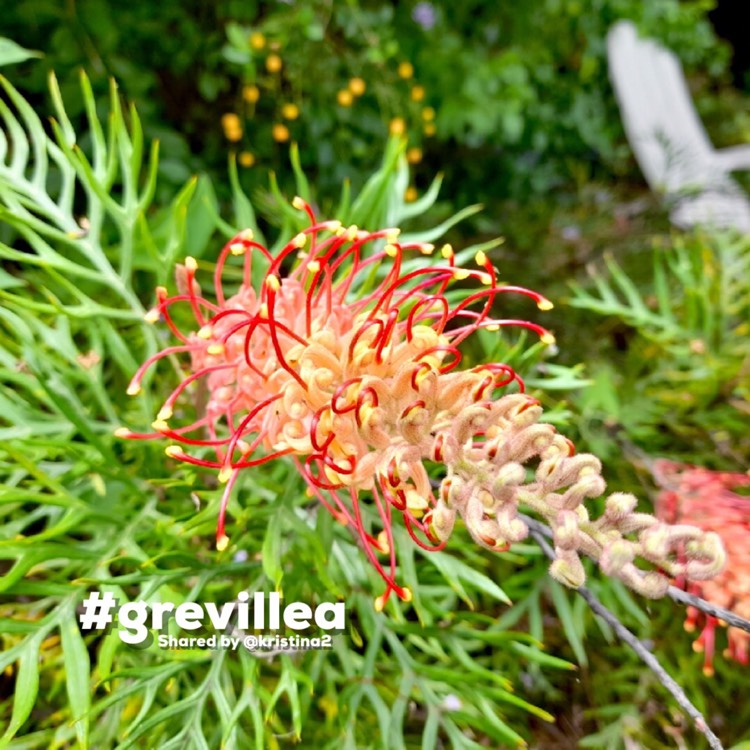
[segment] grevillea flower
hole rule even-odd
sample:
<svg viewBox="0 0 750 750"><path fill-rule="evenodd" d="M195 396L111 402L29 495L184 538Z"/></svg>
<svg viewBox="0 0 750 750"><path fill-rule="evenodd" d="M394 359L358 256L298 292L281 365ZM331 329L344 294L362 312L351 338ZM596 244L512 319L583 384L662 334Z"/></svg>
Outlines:
<svg viewBox="0 0 750 750"><path fill-rule="evenodd" d="M310 225L273 255L246 230L227 244L219 255L214 275L215 299L203 298L196 279L197 262L189 257L178 270L178 294L157 289L157 304L145 317L151 324L163 319L179 342L146 361L131 381L129 393L136 394L146 370L167 355L187 355L189 371L159 411L151 433L117 432L127 438L169 438L169 457L216 470L226 484L217 527L217 548L226 549L225 513L231 490L240 472L284 455L294 459L312 495L342 523L351 527L387 587L375 604L381 610L391 592L408 601L412 593L398 583L392 522L399 515L415 543L428 550L443 549L459 516L476 543L499 552L528 535L528 527L516 514L521 503L539 514L552 526L558 558L550 570L556 578L576 587L585 580L579 552L599 560L603 569L650 596L661 595L669 582L665 574L639 571L633 560L639 555L670 574L705 579L721 567L723 551L717 537L688 526L669 527L648 515L634 513L635 497L616 493L608 499L605 516L592 522L582 502L605 491L597 458L579 454L551 425L539 423L542 411L538 401L524 394L522 381L510 367L495 362L460 371L460 343L479 329L494 331L506 326L526 327L551 344L554 336L535 322L492 317L493 304L505 293L525 295L546 311L553 305L537 292L499 283L495 269L483 252L476 253L476 268L460 267L451 246L441 248L438 263L426 259L435 249L427 243L400 243L397 228L370 233L332 221L318 222L309 206L298 197L292 204L309 216ZM235 257L243 261L242 284L227 298L222 282L226 263ZM172 307L186 305L195 317L195 330L186 334L175 323ZM265 264L262 282L254 288L252 264L256 258ZM189 391L204 381L207 393L199 398ZM186 424L174 428L170 422L179 409ZM521 392L500 396L496 392L513 384ZM672 553L678 545L688 556L678 562ZM375 524L362 508L365 503L376 513ZM193 419L183 417L192 400ZM537 460L535 472L523 465Z"/></svg>
<svg viewBox="0 0 750 750"><path fill-rule="evenodd" d="M661 459L654 462L652 469L657 484L662 488L657 500L657 515L669 523L688 519L692 525L720 534L726 548L727 565L721 574L710 582L678 582L689 591L746 619L750 618L750 499L732 491L742 486L750 486L750 475L715 471L700 467ZM704 672L708 675L714 674L713 659L715 647L715 630L720 621L689 606L684 628L691 633L700 627L700 633L694 644L695 650L704 654ZM728 646L724 656L745 665L750 664L750 634L740 629L729 627L728 632Z"/></svg>

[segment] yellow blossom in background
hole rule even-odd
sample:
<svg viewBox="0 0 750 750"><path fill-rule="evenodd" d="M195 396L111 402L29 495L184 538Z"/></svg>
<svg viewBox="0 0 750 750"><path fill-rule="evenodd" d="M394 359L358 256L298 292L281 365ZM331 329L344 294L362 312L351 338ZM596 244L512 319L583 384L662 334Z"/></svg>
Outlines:
<svg viewBox="0 0 750 750"><path fill-rule="evenodd" d="M411 164L417 164L422 161L423 154L421 149L417 147L412 147L407 150L406 155L407 161Z"/></svg>
<svg viewBox="0 0 750 750"><path fill-rule="evenodd" d="M412 77L414 73L414 69L412 64L408 61L404 61L399 64L398 69L398 75L404 79L408 79Z"/></svg>
<svg viewBox="0 0 750 750"><path fill-rule="evenodd" d="M239 164L243 167L247 168L252 167L255 163L255 156L251 152L247 151L243 151L239 153L238 158Z"/></svg>
<svg viewBox="0 0 750 750"><path fill-rule="evenodd" d="M355 96L359 96L363 95L366 89L366 83L362 78L358 77L353 77L349 82L349 91Z"/></svg>
<svg viewBox="0 0 750 750"><path fill-rule="evenodd" d="M247 85L243 87L243 99L247 102L253 104L258 102L260 96L260 92L257 86L253 85Z"/></svg>
<svg viewBox="0 0 750 750"><path fill-rule="evenodd" d="M435 118L435 112L434 108L430 107L425 107L422 111L422 117L425 122L432 122Z"/></svg>
<svg viewBox="0 0 750 750"><path fill-rule="evenodd" d="M272 136L275 141L280 142L284 142L289 140L290 135L289 130L286 125L279 123L273 125L272 132Z"/></svg>
<svg viewBox="0 0 750 750"><path fill-rule="evenodd" d="M241 121L238 115L234 113L227 113L222 116L221 121L222 128L225 136L229 141L236 142L241 140L243 131Z"/></svg>
<svg viewBox="0 0 750 750"><path fill-rule="evenodd" d="M432 123L426 123L423 128L424 135L428 137L434 136L436 132L436 126Z"/></svg>
<svg viewBox="0 0 750 750"><path fill-rule="evenodd" d="M411 90L411 99L416 102L420 102L424 100L425 96L425 90L423 86L419 85L414 85Z"/></svg>
<svg viewBox="0 0 750 750"><path fill-rule="evenodd" d="M404 193L404 200L408 202L412 202L416 200L418 196L418 192L414 186L409 186Z"/></svg>
<svg viewBox="0 0 750 750"><path fill-rule="evenodd" d="M298 118L299 114L299 108L296 104L292 103L287 103L282 106L281 110L282 116L286 119L290 120L294 120Z"/></svg>
<svg viewBox="0 0 750 750"><path fill-rule="evenodd" d="M261 50L265 47L266 41L265 37L261 32L255 32L250 35L249 40L250 45L253 49L257 50Z"/></svg>
<svg viewBox="0 0 750 750"><path fill-rule="evenodd" d="M350 90L340 90L337 94L337 102L340 106L344 107L348 107L352 105L353 101L353 96Z"/></svg>
<svg viewBox="0 0 750 750"><path fill-rule="evenodd" d="M398 117L393 119L392 119L389 125L389 131L391 135L401 135L405 132L406 124L403 118Z"/></svg>
<svg viewBox="0 0 750 750"><path fill-rule="evenodd" d="M266 69L271 73L278 73L281 69L283 64L282 60L280 56L276 54L270 54L266 59Z"/></svg>

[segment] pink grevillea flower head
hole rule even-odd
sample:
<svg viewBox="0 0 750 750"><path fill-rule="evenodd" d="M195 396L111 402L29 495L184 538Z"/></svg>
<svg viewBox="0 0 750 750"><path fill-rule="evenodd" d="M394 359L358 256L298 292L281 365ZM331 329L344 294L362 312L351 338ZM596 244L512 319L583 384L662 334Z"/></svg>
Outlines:
<svg viewBox="0 0 750 750"><path fill-rule="evenodd" d="M652 469L656 482L661 488L657 501L657 515L665 521L672 523L684 520L705 530L719 533L727 552L727 566L715 579L701 582L679 580L679 584L716 605L729 610L746 619L750 618L750 499L733 491L743 486L750 486L750 475L715 471L701 467L661 459L655 461ZM715 630L720 621L689 606L684 628L691 633L700 627L700 633L694 644L695 650L704 653L704 672L709 675L714 674L713 659L715 647ZM750 664L750 634L740 629L729 627L728 632L728 646L724 655L744 665Z"/></svg>
<svg viewBox="0 0 750 750"><path fill-rule="evenodd" d="M570 585L581 585L584 575L578 551L598 559L607 572L654 596L666 587L666 577L655 572L643 574L632 563L637 554L671 571L705 579L721 562L721 545L691 527L666 528L652 517L633 513L635 498L611 496L605 518L591 523L581 502L604 492L599 463L593 456L575 456L571 442L540 421L540 402L523 394L523 383L510 367L496 362L461 371L459 344L476 330L515 326L531 330L549 344L555 340L545 328L528 321L493 317L493 304L506 292L527 296L543 311L553 307L545 297L524 288L500 284L489 258L480 250L471 269L459 266L451 246L443 246L435 263L432 244L399 242L397 228L368 233L333 221L319 222L306 202L295 198L294 207L308 214L310 225L273 255L246 230L223 247L215 267L213 300L203 298L196 280L197 263L189 258L179 270L177 295L158 289L156 306L145 316L151 323L163 319L180 342L150 358L135 374L128 391L135 394L146 371L164 357L177 353L188 357L186 376L164 403L150 433L118 432L125 438L169 438L168 456L196 465L215 468L226 485L217 526L217 547L226 549L225 512L231 489L241 471L282 456L292 457L314 496L342 523L350 526L387 587L375 604L381 610L391 592L406 601L412 594L398 583L392 521L399 515L414 541L430 551L443 548L459 516L476 542L492 550L503 550L529 533L516 511L520 502L541 514L553 527L558 558L550 572ZM222 284L226 263L242 262L242 284L228 297ZM188 334L177 326L171 310L179 304L191 309L196 328ZM196 418L176 428L169 421L193 399ZM674 545L687 540L690 554L684 565L667 559ZM264 262L262 282L253 287L252 262ZM540 460L534 479L527 483L525 462ZM428 475L426 463L436 464L444 470L440 482ZM513 384L522 392L496 397L496 390ZM206 394L199 399L187 391L204 382ZM363 502L376 511L375 525L363 513ZM631 531L640 535L635 543L623 539Z"/></svg>

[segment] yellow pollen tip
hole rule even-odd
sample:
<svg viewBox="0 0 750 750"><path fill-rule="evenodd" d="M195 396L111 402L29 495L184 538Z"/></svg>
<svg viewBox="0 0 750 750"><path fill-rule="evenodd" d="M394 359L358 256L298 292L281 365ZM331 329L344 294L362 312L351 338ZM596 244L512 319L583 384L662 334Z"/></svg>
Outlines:
<svg viewBox="0 0 750 750"><path fill-rule="evenodd" d="M225 348L223 344L218 343L208 346L206 350L209 355L217 356L223 354L225 350Z"/></svg>
<svg viewBox="0 0 750 750"><path fill-rule="evenodd" d="M317 273L320 269L320 262L316 260L317 261L312 261L307 264L307 269L312 273Z"/></svg>
<svg viewBox="0 0 750 750"><path fill-rule="evenodd" d="M408 587L403 587L403 593L402 597L401 597L404 602L411 602L413 598L412 590Z"/></svg>
<svg viewBox="0 0 750 750"><path fill-rule="evenodd" d="M480 272L479 276L480 282L484 285L491 285L492 281L492 278L490 274L485 272Z"/></svg>
<svg viewBox="0 0 750 750"><path fill-rule="evenodd" d="M339 237L344 235L347 231L343 226L344 225L339 225L338 227L333 230L334 234Z"/></svg>
<svg viewBox="0 0 750 750"><path fill-rule="evenodd" d="M346 236L347 240L352 241L356 239L358 235L359 231L358 227L355 225L351 225L346 231Z"/></svg>
<svg viewBox="0 0 750 750"><path fill-rule="evenodd" d="M250 445L243 440L239 440L236 444L237 449L239 450L242 455L248 454L250 451Z"/></svg>
<svg viewBox="0 0 750 750"><path fill-rule="evenodd" d="M171 458L176 459L182 456L182 451L180 447L175 445L170 445L165 448L165 454Z"/></svg>
<svg viewBox="0 0 750 750"><path fill-rule="evenodd" d="M295 209L300 210L304 210L306 205L304 199L299 196L295 196L292 201L292 205Z"/></svg>
<svg viewBox="0 0 750 750"><path fill-rule="evenodd" d="M157 420L169 420L173 415L173 411L171 407L165 404L160 410L157 415Z"/></svg>
<svg viewBox="0 0 750 750"><path fill-rule="evenodd" d="M170 429L167 421L163 419L156 419L151 425L155 432L166 432Z"/></svg>
<svg viewBox="0 0 750 750"><path fill-rule="evenodd" d="M453 278L456 280L462 280L466 279L469 275L469 271L465 269L457 269L453 274Z"/></svg>
<svg viewBox="0 0 750 750"><path fill-rule="evenodd" d="M500 326L496 324L493 324L486 326L486 330L492 332L496 332L500 330Z"/></svg>
<svg viewBox="0 0 750 750"><path fill-rule="evenodd" d="M476 263L480 266L485 266L487 263L487 258L486 254L482 251L478 251L475 256Z"/></svg>
<svg viewBox="0 0 750 750"><path fill-rule="evenodd" d="M237 256L243 255L246 251L246 246L240 242L236 242L231 244L229 248L232 255Z"/></svg>
<svg viewBox="0 0 750 750"><path fill-rule="evenodd" d="M167 297L168 293L168 290L163 286L157 286L155 290L158 299L159 298L163 298Z"/></svg>
<svg viewBox="0 0 750 750"><path fill-rule="evenodd" d="M548 331L543 334L540 339L544 344L549 345L554 345L556 342L556 338L552 333Z"/></svg>
<svg viewBox="0 0 750 750"><path fill-rule="evenodd" d="M332 220L325 222L325 228L330 231L334 232L341 228L342 224L339 220Z"/></svg>
<svg viewBox="0 0 750 750"><path fill-rule="evenodd" d="M226 550L229 544L229 540L228 536L224 535L217 539L216 543L216 547L217 551L222 552Z"/></svg>
<svg viewBox="0 0 750 750"><path fill-rule="evenodd" d="M553 303L549 300L545 299L541 299L537 304L538 308L543 311L548 311L554 308Z"/></svg>
<svg viewBox="0 0 750 750"><path fill-rule="evenodd" d="M448 259L452 259L455 254L453 249L450 244L445 244L441 249L441 254L443 258Z"/></svg>
<svg viewBox="0 0 750 750"><path fill-rule="evenodd" d="M141 386L136 383L132 383L127 387L126 394L129 396L134 396L138 395L141 391Z"/></svg>
<svg viewBox="0 0 750 750"><path fill-rule="evenodd" d="M238 238L244 241L249 242L254 239L254 233L252 229L246 228L239 233Z"/></svg>
<svg viewBox="0 0 750 750"><path fill-rule="evenodd" d="M268 288L274 292L278 292L281 286L278 277L274 275L271 275L266 278L265 283Z"/></svg>
<svg viewBox="0 0 750 750"><path fill-rule="evenodd" d="M390 244L394 244L396 243L401 232L400 228L396 228L389 230L386 234L386 242Z"/></svg>
<svg viewBox="0 0 750 750"><path fill-rule="evenodd" d="M376 597L374 601L374 608L377 613L382 612L385 606L386 601L384 595L379 595L381 596Z"/></svg>
<svg viewBox="0 0 750 750"><path fill-rule="evenodd" d="M189 271L194 272L197 270L198 266L196 259L191 256L187 256L185 260L185 266Z"/></svg>
<svg viewBox="0 0 750 750"><path fill-rule="evenodd" d="M266 303L262 303L259 309L260 318L261 317L262 318L268 319L269 315L268 307Z"/></svg>
<svg viewBox="0 0 750 750"><path fill-rule="evenodd" d="M160 315L160 311L154 308L150 310L145 314L143 319L146 323L153 324L159 321Z"/></svg>
<svg viewBox="0 0 750 750"><path fill-rule="evenodd" d="M303 233L298 233L292 241L292 245L297 248L303 248L305 245L307 240L307 236Z"/></svg>
<svg viewBox="0 0 750 750"><path fill-rule="evenodd" d="M396 257L398 254L398 248L393 244L387 244L384 249L385 254L391 257Z"/></svg>
<svg viewBox="0 0 750 750"><path fill-rule="evenodd" d="M230 467L225 467L220 470L218 477L218 481L223 484L229 481L233 473L233 469Z"/></svg>
<svg viewBox="0 0 750 750"><path fill-rule="evenodd" d="M115 429L113 435L119 438L126 438L133 434L131 430L125 427L120 427Z"/></svg>
<svg viewBox="0 0 750 750"><path fill-rule="evenodd" d="M199 329L197 333L198 337L205 340L210 339L213 333L212 329L210 325L206 325Z"/></svg>
<svg viewBox="0 0 750 750"><path fill-rule="evenodd" d="M378 548L379 552L386 555L390 553L390 547L386 533L382 530L377 537Z"/></svg>
<svg viewBox="0 0 750 750"><path fill-rule="evenodd" d="M316 497L315 496L315 494L312 489L308 487L305 491L305 495L310 498Z"/></svg>
<svg viewBox="0 0 750 750"><path fill-rule="evenodd" d="M431 255L435 249L433 244L427 243L423 243L419 248L422 254L427 255Z"/></svg>

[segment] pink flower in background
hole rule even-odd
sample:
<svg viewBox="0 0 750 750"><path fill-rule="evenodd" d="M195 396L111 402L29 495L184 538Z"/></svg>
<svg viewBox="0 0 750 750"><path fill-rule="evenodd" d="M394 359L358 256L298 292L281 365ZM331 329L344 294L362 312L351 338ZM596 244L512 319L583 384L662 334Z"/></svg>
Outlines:
<svg viewBox="0 0 750 750"><path fill-rule="evenodd" d="M750 475L714 471L701 467L660 459L655 462L652 469L657 484L662 488L657 500L657 515L666 522L673 523L684 521L721 536L727 553L727 565L721 574L712 580L701 582L677 581L691 593L701 596L716 605L729 610L746 619L750 619L750 498L732 491L744 486L750 486ZM713 659L715 647L715 632L718 620L689 606L685 626L690 633L700 627L701 632L694 644L695 649L704 653L704 672L709 675L713 674ZM728 630L728 647L724 655L744 665L750 664L750 633L731 626Z"/></svg>

